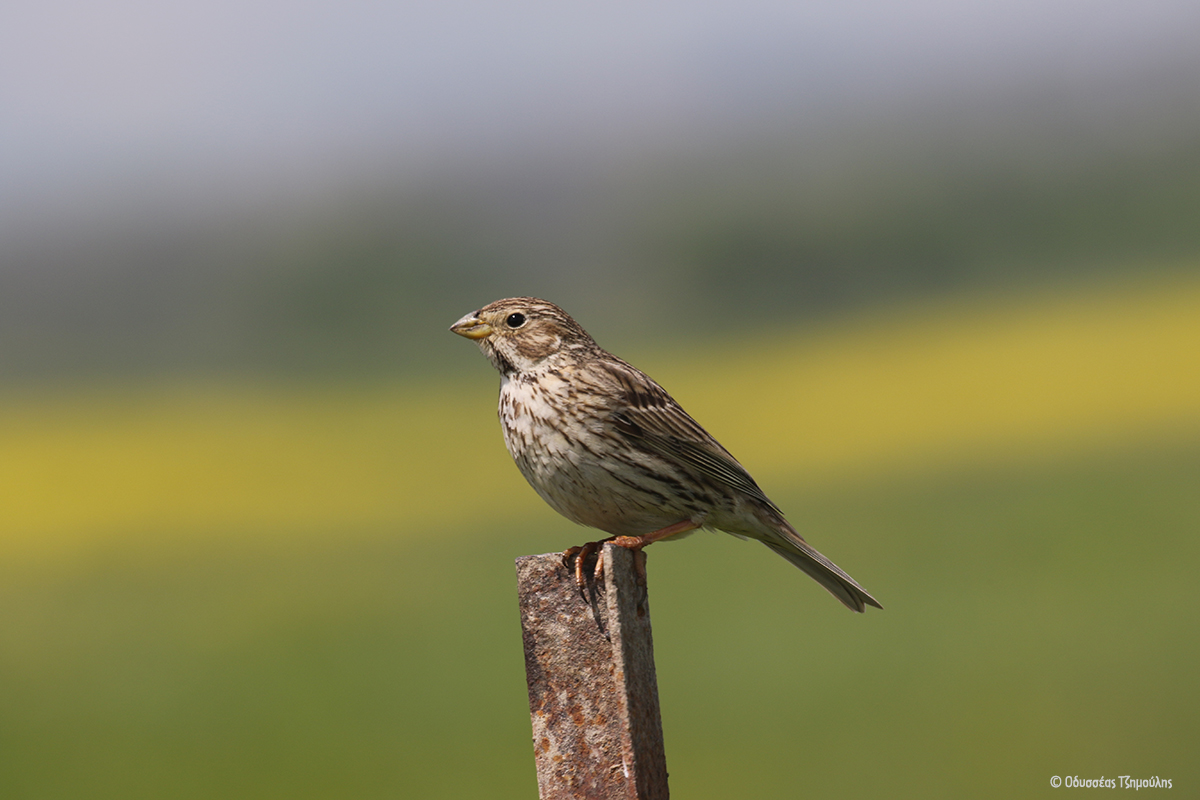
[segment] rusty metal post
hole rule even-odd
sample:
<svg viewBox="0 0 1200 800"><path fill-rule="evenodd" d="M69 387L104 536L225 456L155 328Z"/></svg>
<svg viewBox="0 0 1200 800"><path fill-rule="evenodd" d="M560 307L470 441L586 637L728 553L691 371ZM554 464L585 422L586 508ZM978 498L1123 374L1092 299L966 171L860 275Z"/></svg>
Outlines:
<svg viewBox="0 0 1200 800"><path fill-rule="evenodd" d="M654 663L645 574L645 554L609 544L603 547L604 577L589 598L582 596L560 554L521 557L516 563L535 756L540 800L667 800L667 776Z"/></svg>

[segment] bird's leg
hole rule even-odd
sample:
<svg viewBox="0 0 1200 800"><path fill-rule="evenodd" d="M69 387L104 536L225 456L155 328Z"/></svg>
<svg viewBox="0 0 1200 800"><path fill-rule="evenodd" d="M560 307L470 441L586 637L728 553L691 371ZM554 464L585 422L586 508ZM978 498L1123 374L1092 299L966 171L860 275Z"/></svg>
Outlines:
<svg viewBox="0 0 1200 800"><path fill-rule="evenodd" d="M616 536L611 539L612 543L633 550L638 553L646 546L660 540L701 527L704 522L687 519L647 534L636 536ZM602 559L598 559L594 572L594 578L598 579L603 574ZM637 558L635 563L639 572L644 579L645 562L643 558Z"/></svg>
<svg viewBox="0 0 1200 800"><path fill-rule="evenodd" d="M610 539L614 544L630 549L639 550L650 544L663 539L701 527L703 523L688 519L668 526L650 533L638 536L617 536Z"/></svg>

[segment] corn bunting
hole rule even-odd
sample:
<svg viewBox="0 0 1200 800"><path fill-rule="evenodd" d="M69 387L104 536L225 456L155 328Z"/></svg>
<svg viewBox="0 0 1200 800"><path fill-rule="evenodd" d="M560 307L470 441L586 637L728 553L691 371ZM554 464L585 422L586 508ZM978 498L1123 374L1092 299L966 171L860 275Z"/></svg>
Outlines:
<svg viewBox="0 0 1200 800"><path fill-rule="evenodd" d="M811 546L792 527L747 471L656 382L629 364L600 348L586 331L559 307L538 298L521 297L496 301L459 319L450 330L476 342L501 376L499 414L506 446L526 480L551 507L572 521L608 532L614 544L637 549L660 539L679 537L698 528L709 528L760 541L811 576L851 610L862 612L867 604L882 608L857 582ZM582 581L582 553L576 560L577 580Z"/></svg>

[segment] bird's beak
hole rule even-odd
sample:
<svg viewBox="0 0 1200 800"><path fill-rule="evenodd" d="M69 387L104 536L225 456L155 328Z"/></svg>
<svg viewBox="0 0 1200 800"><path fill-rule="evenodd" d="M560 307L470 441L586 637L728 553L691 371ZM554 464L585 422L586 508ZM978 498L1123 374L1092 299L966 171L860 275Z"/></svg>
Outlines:
<svg viewBox="0 0 1200 800"><path fill-rule="evenodd" d="M473 312L464 316L450 327L451 331L464 337L469 339L476 340L484 338L490 335L493 331L492 327L478 318Z"/></svg>

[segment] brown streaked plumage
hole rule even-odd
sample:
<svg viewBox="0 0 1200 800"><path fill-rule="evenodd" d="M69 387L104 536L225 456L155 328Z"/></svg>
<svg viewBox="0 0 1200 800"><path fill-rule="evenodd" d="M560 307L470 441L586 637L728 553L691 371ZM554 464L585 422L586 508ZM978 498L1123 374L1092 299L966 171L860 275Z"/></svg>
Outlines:
<svg viewBox="0 0 1200 800"><path fill-rule="evenodd" d="M881 605L856 582L801 537L743 467L660 386L641 371L604 350L561 308L538 298L520 297L496 301L458 320L450 330L475 341L501 375L499 413L506 446L527 481L550 506L570 520L611 533L616 543L633 548L705 527L760 541L807 573L853 611Z"/></svg>

